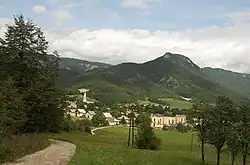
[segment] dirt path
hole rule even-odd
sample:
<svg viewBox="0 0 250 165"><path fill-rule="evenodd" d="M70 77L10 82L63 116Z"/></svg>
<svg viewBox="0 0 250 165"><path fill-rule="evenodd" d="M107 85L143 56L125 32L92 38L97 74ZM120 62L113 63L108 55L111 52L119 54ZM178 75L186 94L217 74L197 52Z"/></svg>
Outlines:
<svg viewBox="0 0 250 165"><path fill-rule="evenodd" d="M73 144L66 142L55 140L51 140L51 146L45 149L19 159L16 162L12 163L6 163L2 165L67 165L73 156L75 152L76 146Z"/></svg>
<svg viewBox="0 0 250 165"><path fill-rule="evenodd" d="M91 130L91 134L94 135L95 133L93 132L101 129L103 129L113 127L118 127L123 125L115 125L113 126L108 126L95 128Z"/></svg>

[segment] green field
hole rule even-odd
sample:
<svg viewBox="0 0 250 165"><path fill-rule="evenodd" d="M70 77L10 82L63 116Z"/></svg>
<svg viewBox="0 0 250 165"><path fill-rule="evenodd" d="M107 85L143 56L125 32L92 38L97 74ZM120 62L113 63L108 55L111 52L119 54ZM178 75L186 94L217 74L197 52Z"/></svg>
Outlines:
<svg viewBox="0 0 250 165"><path fill-rule="evenodd" d="M159 100L164 101L169 104L170 104L171 107L175 108L184 109L188 109L192 107L192 103L184 100L179 100L171 98L159 98Z"/></svg>
<svg viewBox="0 0 250 165"><path fill-rule="evenodd" d="M201 165L200 156L200 149L199 144L195 142L193 146L193 152L190 151L190 147L191 133L186 133L182 134L178 132L157 131L157 135L162 139L162 145L159 151L140 150L132 148L128 148L126 145L127 141L127 128L123 127L118 127L114 128L110 128L97 131L95 135L92 135L84 133L66 133L56 134L50 135L50 137L69 141L75 143L77 147L76 153L71 162L70 165L138 165ZM216 152L210 146L206 146L205 154L206 158L206 165L216 165ZM222 155L222 165L230 164L228 155L225 151ZM240 159L236 159L235 165L240 165Z"/></svg>
<svg viewBox="0 0 250 165"><path fill-rule="evenodd" d="M148 100L137 100L137 103L141 105L147 105L151 104L158 105L157 103L152 102Z"/></svg>

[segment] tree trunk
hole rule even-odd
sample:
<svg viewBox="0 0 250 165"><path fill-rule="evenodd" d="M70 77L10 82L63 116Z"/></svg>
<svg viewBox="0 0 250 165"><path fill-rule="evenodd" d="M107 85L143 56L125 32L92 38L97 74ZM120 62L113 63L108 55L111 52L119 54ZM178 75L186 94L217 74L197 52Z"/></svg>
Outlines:
<svg viewBox="0 0 250 165"><path fill-rule="evenodd" d="M220 160L221 148L217 148L217 165L220 165Z"/></svg>
<svg viewBox="0 0 250 165"><path fill-rule="evenodd" d="M236 155L232 154L231 159L231 165L234 165L234 163Z"/></svg>
<svg viewBox="0 0 250 165"><path fill-rule="evenodd" d="M246 165L246 161L247 155L245 154L243 154L243 160L242 165Z"/></svg>
<svg viewBox="0 0 250 165"><path fill-rule="evenodd" d="M130 141L131 129L131 117L130 119L129 128L128 141L128 146L130 146Z"/></svg>
<svg viewBox="0 0 250 165"><path fill-rule="evenodd" d="M243 152L242 157L243 155L243 160L242 165L246 165L246 161L248 152L248 143L245 143L243 147Z"/></svg>
<svg viewBox="0 0 250 165"><path fill-rule="evenodd" d="M201 148L202 156L202 164L206 163L205 162L205 158L204 149L204 139L202 138L201 142L202 144Z"/></svg>

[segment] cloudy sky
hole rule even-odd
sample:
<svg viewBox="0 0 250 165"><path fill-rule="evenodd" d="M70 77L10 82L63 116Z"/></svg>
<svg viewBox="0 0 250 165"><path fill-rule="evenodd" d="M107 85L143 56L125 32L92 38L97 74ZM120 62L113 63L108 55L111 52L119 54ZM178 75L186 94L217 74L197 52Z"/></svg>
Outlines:
<svg viewBox="0 0 250 165"><path fill-rule="evenodd" d="M125 62L144 62L160 56L166 52L170 52L182 54L188 57L202 67L204 66L219 67L241 72L250 72L250 0L7 0L9 1L0 0L0 36L2 36L4 29L4 24L9 23L14 14L22 13L27 18L33 19L38 25L42 27L48 40L50 41L50 50L58 50L62 56L71 57L87 60L103 62L114 64Z"/></svg>

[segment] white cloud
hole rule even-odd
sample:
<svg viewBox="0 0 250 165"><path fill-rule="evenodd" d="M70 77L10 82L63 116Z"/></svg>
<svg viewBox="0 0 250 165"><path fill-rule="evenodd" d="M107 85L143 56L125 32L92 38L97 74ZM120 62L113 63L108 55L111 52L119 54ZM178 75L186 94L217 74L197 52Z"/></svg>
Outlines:
<svg viewBox="0 0 250 165"><path fill-rule="evenodd" d="M59 25L59 26L63 24L64 22L69 21L72 19L72 15L68 12L70 11L64 10L57 10L53 12L53 17L57 25Z"/></svg>
<svg viewBox="0 0 250 165"><path fill-rule="evenodd" d="M47 11L45 10L47 10L45 6L33 6L32 11L33 9L33 13L34 12L37 14L41 14L45 12Z"/></svg>
<svg viewBox="0 0 250 165"><path fill-rule="evenodd" d="M121 5L122 7L127 8L142 8L146 9L150 7L152 4L159 3L162 1L160 0L122 0Z"/></svg>
<svg viewBox="0 0 250 165"><path fill-rule="evenodd" d="M189 57L200 66L205 66L220 67L237 71L250 71L250 62L249 47L250 30L249 32L250 25L243 26L219 27L210 27L202 29L179 31L159 31L151 32L147 30L138 29L124 30L102 29L91 31L84 29L70 29L58 31L48 31L47 34L51 44L51 48L58 50L63 56L71 56L77 58L88 60L101 61L115 64L126 61L143 62L153 59L168 51L185 55Z"/></svg>
<svg viewBox="0 0 250 165"><path fill-rule="evenodd" d="M249 43L250 33L250 23L245 22L221 27L213 26L199 29L176 31L157 31L153 32L143 29L126 29L122 30L106 29L102 29L92 30L75 28L69 29L49 29L45 30L45 34L50 43L50 50L58 50L61 55L64 56L73 57L86 60L105 62L113 64L130 61L135 62L145 62L151 60L160 56L166 52L170 52L182 54L188 57L200 66L205 66L218 67L243 72L250 72L250 47ZM3 27L0 25L0 33L3 32Z"/></svg>

